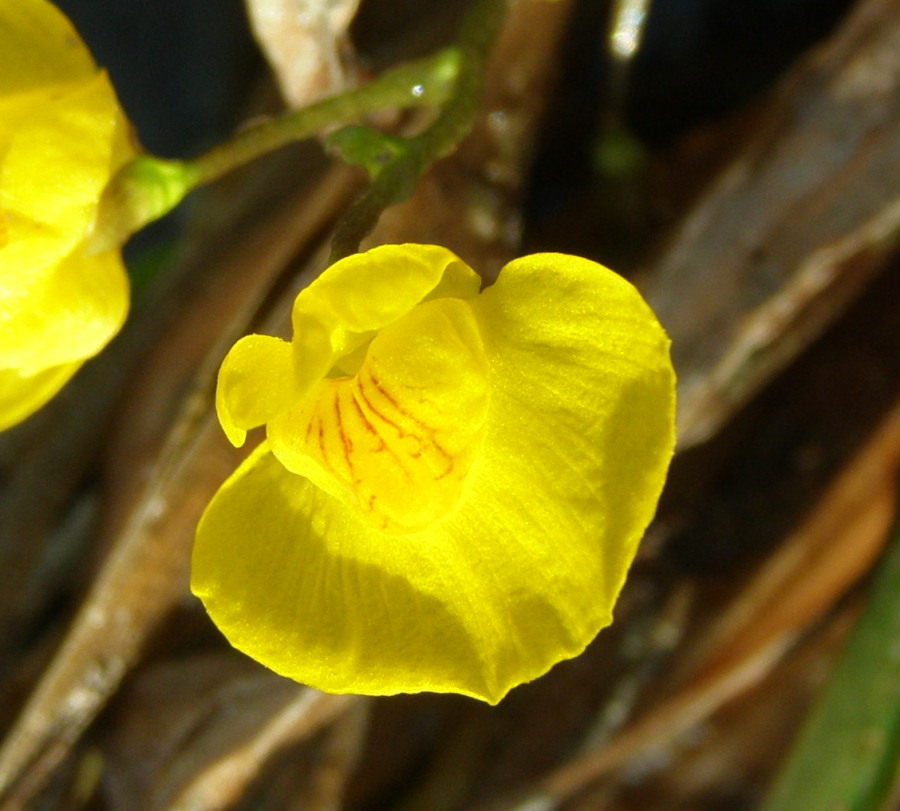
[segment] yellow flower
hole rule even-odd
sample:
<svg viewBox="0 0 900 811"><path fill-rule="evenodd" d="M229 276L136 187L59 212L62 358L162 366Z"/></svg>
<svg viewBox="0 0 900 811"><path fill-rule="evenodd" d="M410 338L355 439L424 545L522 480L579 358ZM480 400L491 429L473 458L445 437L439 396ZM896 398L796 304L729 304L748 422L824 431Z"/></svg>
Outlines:
<svg viewBox="0 0 900 811"><path fill-rule="evenodd" d="M133 155L127 124L105 72L99 71L69 22L54 6L44 0L4 0L0 5L0 430L23 420L52 397L87 358L97 353L120 328L128 309L128 284L117 249L90 256L86 250L101 193L110 176Z"/></svg>
<svg viewBox="0 0 900 811"><path fill-rule="evenodd" d="M219 419L232 442L240 445L248 429L266 424L267 439L221 487L199 523L193 555L192 587L230 643L279 673L326 691L383 694L421 691L458 692L496 703L512 687L545 673L555 662L577 655L612 618L613 606L662 487L673 447L674 379L664 332L633 286L591 260L558 254L539 254L512 261L483 293L476 273L445 248L421 245L387 245L341 260L301 293L294 302L292 342L254 334L235 344L220 369L217 397Z"/></svg>

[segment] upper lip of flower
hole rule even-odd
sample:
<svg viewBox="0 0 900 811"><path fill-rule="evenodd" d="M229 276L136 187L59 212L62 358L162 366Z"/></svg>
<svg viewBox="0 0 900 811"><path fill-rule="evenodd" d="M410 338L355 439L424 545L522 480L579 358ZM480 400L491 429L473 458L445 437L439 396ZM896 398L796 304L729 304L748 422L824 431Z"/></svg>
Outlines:
<svg viewBox="0 0 900 811"><path fill-rule="evenodd" d="M325 378L286 412L278 415L268 423L268 435L274 454L292 471L309 476L325 489L359 506L374 525L387 532L420 531L455 507L482 434L489 400L487 365L470 306L463 300L448 298L417 304L408 314L387 326L369 343L362 365L352 377Z"/></svg>

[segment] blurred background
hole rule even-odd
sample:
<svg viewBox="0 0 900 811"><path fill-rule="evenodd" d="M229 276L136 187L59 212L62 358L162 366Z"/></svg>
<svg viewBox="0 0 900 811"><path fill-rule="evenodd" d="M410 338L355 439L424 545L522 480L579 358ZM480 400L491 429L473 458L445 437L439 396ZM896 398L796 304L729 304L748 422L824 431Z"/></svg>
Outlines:
<svg viewBox="0 0 900 811"><path fill-rule="evenodd" d="M324 267L332 227L363 184L356 170L337 165L317 141L286 148L192 195L177 211L135 238L126 252L135 287L133 312L125 331L44 410L0 438L0 720L0 808L118 811L269 809L587 811L899 808L895 777L900 741L900 583L890 561L900 455L900 277L900 3L890 0L517 0L488 70L482 114L471 136L423 178L412 200L386 211L369 242L440 241L489 278L512 256L541 249L577 253L607 264L637 283L670 333L679 381L679 447L658 514L616 609L616 620L582 655L512 693L496 708L456 696L333 697L281 679L229 648L186 589L192 530L209 497L245 454L227 446L211 409L215 370L234 338L249 331L283 332L292 296ZM218 0L67 0L59 3L109 72L144 147L161 156L189 156L221 140L248 120L311 102L451 42L464 0ZM377 121L400 133L421 122L400 113ZM812 711L802 763L789 755ZM831 794L803 795L813 783Z"/></svg>

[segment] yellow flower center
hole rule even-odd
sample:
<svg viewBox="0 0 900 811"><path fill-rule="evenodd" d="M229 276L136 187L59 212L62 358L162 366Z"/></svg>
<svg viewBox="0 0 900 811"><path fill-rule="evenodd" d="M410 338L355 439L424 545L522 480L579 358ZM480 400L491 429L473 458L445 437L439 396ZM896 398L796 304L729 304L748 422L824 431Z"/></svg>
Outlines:
<svg viewBox="0 0 900 811"><path fill-rule="evenodd" d="M299 406L268 424L273 451L288 469L306 476L327 492L357 507L367 521L383 531L399 534L422 530L449 514L459 502L469 468L480 444L489 398L487 368L477 323L467 302L457 299L440 299L422 304L375 336L356 375L321 380Z"/></svg>

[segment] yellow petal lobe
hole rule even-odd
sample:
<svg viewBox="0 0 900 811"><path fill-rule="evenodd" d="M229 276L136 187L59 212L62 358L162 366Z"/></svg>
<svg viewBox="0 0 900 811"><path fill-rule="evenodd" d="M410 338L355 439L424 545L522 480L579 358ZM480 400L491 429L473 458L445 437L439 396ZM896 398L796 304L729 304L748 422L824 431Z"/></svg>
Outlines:
<svg viewBox="0 0 900 811"><path fill-rule="evenodd" d="M51 399L69 379L81 363L61 365L42 370L34 375L24 376L14 370L0 369L0 431L5 430L23 420Z"/></svg>
<svg viewBox="0 0 900 811"><path fill-rule="evenodd" d="M377 330L393 322L430 296L467 298L477 295L481 279L451 252L439 246L415 245L384 245L339 261L297 296L292 313L295 366L298 387L301 392L325 376L337 360L350 354L369 341Z"/></svg>
<svg viewBox="0 0 900 811"><path fill-rule="evenodd" d="M264 424L290 406L294 388L291 349L290 343L277 338L261 335L249 335L238 341L225 357L219 371L216 398L217 415L229 441L237 447L243 446L248 430Z"/></svg>
<svg viewBox="0 0 900 811"><path fill-rule="evenodd" d="M90 75L95 69L93 60L69 21L48 0L4 0L0 8L0 52L3 68L0 72L0 97L6 95Z"/></svg>

